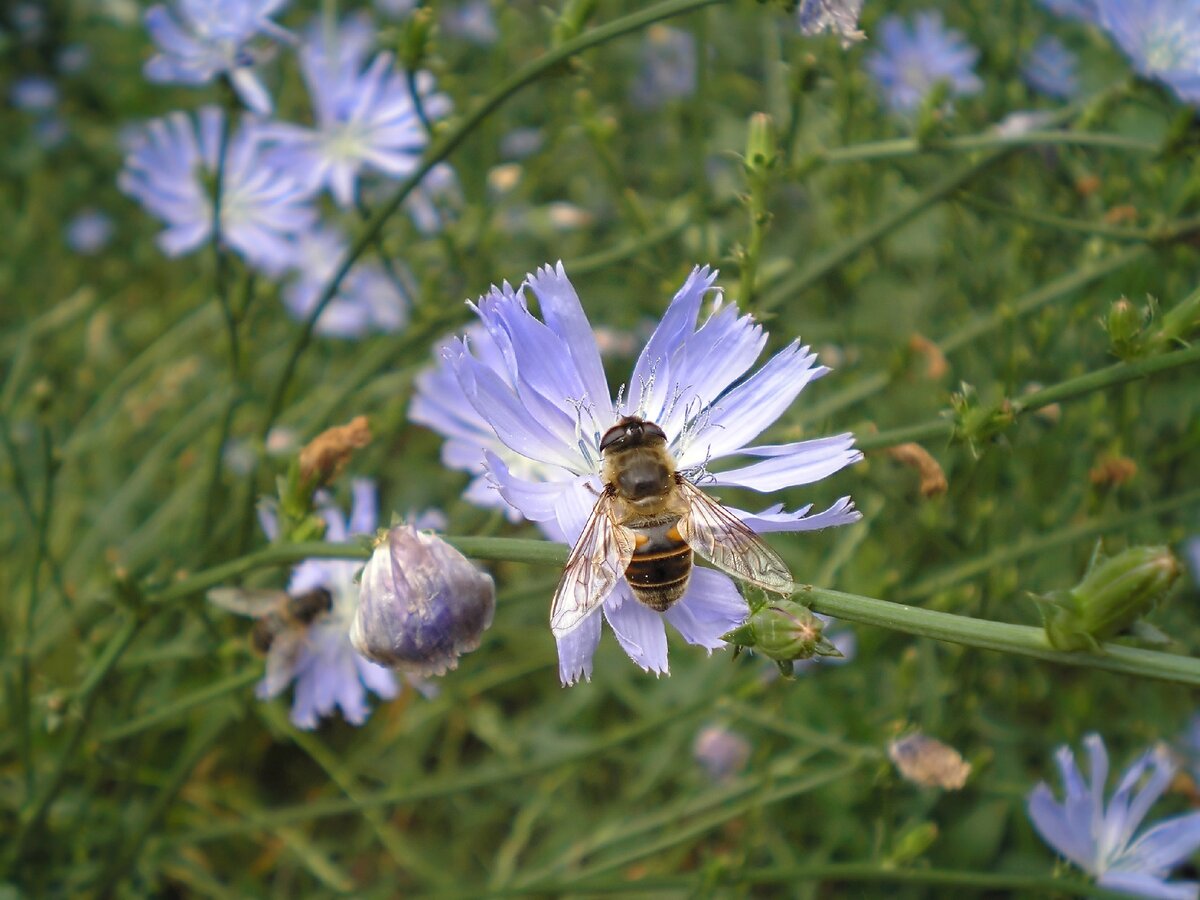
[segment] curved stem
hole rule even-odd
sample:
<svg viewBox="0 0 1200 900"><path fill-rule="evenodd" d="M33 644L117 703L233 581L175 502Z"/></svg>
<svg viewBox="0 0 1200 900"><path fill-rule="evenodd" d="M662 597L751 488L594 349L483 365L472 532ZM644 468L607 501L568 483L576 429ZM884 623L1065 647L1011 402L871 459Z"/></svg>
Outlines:
<svg viewBox="0 0 1200 900"><path fill-rule="evenodd" d="M880 599L796 584L793 592L816 611L844 619L947 642L1017 654L1068 665L1096 668L1200 686L1200 659L1156 651L1143 650L1110 643L1103 645L1101 653L1056 651L1050 647L1041 628L1010 624L917 608ZM192 576L151 597L152 602L172 602L191 596L255 569L293 564L308 558L366 559L370 551L364 543L315 542L289 545L277 545ZM567 546L540 540L447 536L446 540L469 557L482 560L515 561L555 566L564 565L568 550Z"/></svg>
<svg viewBox="0 0 1200 900"><path fill-rule="evenodd" d="M1014 135L990 134L971 135L923 142L913 138L878 141L819 151L814 155L817 162L831 164L885 160L945 152L964 152L1051 145L1071 145L1148 154L1160 152L1161 143L1110 133L1080 132L1065 130L1043 130Z"/></svg>
<svg viewBox="0 0 1200 900"><path fill-rule="evenodd" d="M511 75L454 126L433 146L410 176L371 216L359 233L322 292L291 347L283 369L271 393L261 434L263 441L281 410L295 369L311 338L317 320L337 291L353 264L371 244L384 225L432 169L451 154L488 116L515 94L574 55L661 20L727 1L723 0L666 0L661 3L593 29L556 47Z"/></svg>
<svg viewBox="0 0 1200 900"><path fill-rule="evenodd" d="M1192 347L1139 360L1120 362L1108 367L1076 377L1009 401L1009 410L1013 417L1086 394L1162 372L1200 362L1200 344ZM957 427L952 419L944 417L927 422L862 436L856 440L856 445L863 450L883 448L910 441L920 442L940 437L951 437Z"/></svg>

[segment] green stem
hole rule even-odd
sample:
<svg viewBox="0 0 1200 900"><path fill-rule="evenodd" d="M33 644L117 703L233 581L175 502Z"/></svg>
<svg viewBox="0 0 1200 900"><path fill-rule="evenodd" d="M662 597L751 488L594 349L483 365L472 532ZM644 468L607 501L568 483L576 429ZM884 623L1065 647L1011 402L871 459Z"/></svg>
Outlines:
<svg viewBox="0 0 1200 900"><path fill-rule="evenodd" d="M927 188L912 201L883 216L873 225L835 245L819 255L801 270L787 277L763 295L759 308L764 311L772 309L823 277L863 250L956 191L971 179L1002 160L1011 150L1006 149L993 151L943 177Z"/></svg>
<svg viewBox="0 0 1200 900"><path fill-rule="evenodd" d="M395 806L463 793L498 784L511 784L518 779L606 754L625 743L645 737L657 737L665 727L709 711L714 699L706 696L679 706L666 713L614 731L588 743L513 764L481 767L474 771L453 773L449 776L430 778L408 787L389 791L380 791L356 801L342 798L312 801L278 809L255 816L253 820L214 825L168 838L171 843L190 845L326 817L360 813L363 808ZM532 544L546 542L526 541Z"/></svg>
<svg viewBox="0 0 1200 900"><path fill-rule="evenodd" d="M1013 417L1086 394L1145 377L1200 362L1200 344L1192 347L1139 360L1120 362L1108 367L1073 378L1007 402ZM912 441L920 442L953 435L956 425L949 417L862 436L855 443L862 450L878 449Z"/></svg>
<svg viewBox="0 0 1200 900"><path fill-rule="evenodd" d="M798 583L794 591L816 611L841 618L951 643L1003 651L1069 665L1103 669L1186 684L1200 685L1200 660L1182 655L1137 649L1115 644L1104 644L1102 653L1060 652L1049 647L1042 629L920 609L880 599L827 590ZM158 602L169 602L187 597L257 568L288 565L310 558L365 559L369 552L364 544L313 543L277 545L183 580L152 598ZM568 548L564 545L538 540L447 536L446 540L470 557L483 560L512 561L558 566L565 564Z"/></svg>
<svg viewBox="0 0 1200 900"><path fill-rule="evenodd" d="M129 868L134 865L146 839L166 814L196 767L233 721L232 715L223 711L207 722L166 775L165 782L141 819L98 879L99 897L105 898L113 896Z"/></svg>
<svg viewBox="0 0 1200 900"><path fill-rule="evenodd" d="M1051 130L1047 131L1032 131L1017 135L982 134L928 141L919 141L913 138L879 141L820 151L813 155L816 162L828 164L836 164L897 159L930 153L986 151L1044 145L1068 145L1151 154L1159 153L1161 143L1115 134Z"/></svg>
<svg viewBox="0 0 1200 900"><path fill-rule="evenodd" d="M324 289L291 346L282 371L272 390L261 434L263 441L281 411L292 378L300 358L310 342L317 320L337 291L353 264L370 245L387 221L399 208L426 175L439 163L447 158L492 113L518 92L574 55L664 19L691 12L726 0L664 0L664 2L598 27L560 45L512 74L455 125L448 129L406 181L376 210L360 231Z"/></svg>
<svg viewBox="0 0 1200 900"><path fill-rule="evenodd" d="M720 873L714 876L703 873L674 876L650 876L645 878L579 882L565 881L555 885L544 884L537 886L536 893L548 896L574 894L671 892L686 895L694 894L698 889L718 886L787 885L790 890L802 882L825 882L903 884L958 888L979 892L997 892L1007 896L1027 896L1032 893L1118 900L1128 900L1128 893L1109 890L1074 878L931 869L899 869L875 862L789 866ZM511 896L536 891L531 888L500 891L497 896Z"/></svg>
<svg viewBox="0 0 1200 900"><path fill-rule="evenodd" d="M65 784L70 762L90 725L92 712L101 687L142 626L142 619L130 616L113 636L78 691L74 721L63 747L56 761L52 775L39 796L23 810L17 834L11 845L11 866L20 866L31 841L38 835L50 806Z"/></svg>
<svg viewBox="0 0 1200 900"><path fill-rule="evenodd" d="M896 599L905 601L929 596L1001 565L1100 535L1113 533L1139 522L1194 505L1200 506L1200 489L1179 495L1118 516L1090 520L1046 534L1031 536L977 558L944 569L927 578L921 579L900 593Z"/></svg>

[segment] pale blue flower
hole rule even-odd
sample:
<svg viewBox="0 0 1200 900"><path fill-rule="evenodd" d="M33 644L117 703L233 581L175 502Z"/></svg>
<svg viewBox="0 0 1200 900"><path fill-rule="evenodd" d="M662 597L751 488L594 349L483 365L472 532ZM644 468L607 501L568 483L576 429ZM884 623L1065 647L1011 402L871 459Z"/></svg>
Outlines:
<svg viewBox="0 0 1200 900"><path fill-rule="evenodd" d="M445 9L440 19L441 28L450 36L481 46L491 45L499 38L499 32L491 5L485 0L468 0Z"/></svg>
<svg viewBox="0 0 1200 900"><path fill-rule="evenodd" d="M210 83L220 75L225 75L246 106L258 113L269 114L272 109L271 99L255 68L264 55L251 45L261 34L286 43L293 40L292 35L269 19L286 4L287 0L178 0L173 9L163 5L152 6L145 14L145 26L160 52L147 62L144 71L146 78L153 82L199 86Z"/></svg>
<svg viewBox="0 0 1200 900"><path fill-rule="evenodd" d="M12 83L9 94L10 101L15 108L32 113L45 113L55 108L59 101L59 89L50 78L38 75L28 75L17 79Z"/></svg>
<svg viewBox="0 0 1200 900"><path fill-rule="evenodd" d="M1098 16L1096 8L1097 0L1040 0L1042 6L1058 16L1095 24L1098 20Z"/></svg>
<svg viewBox="0 0 1200 900"><path fill-rule="evenodd" d="M179 111L146 124L133 145L117 184L169 227L159 235L158 244L168 256L177 256L200 248L211 238L213 213L210 180L215 177L225 121L222 110L205 106L195 119ZM257 126L248 121L241 124L229 138L224 162L220 228L222 241L268 275L278 275L292 264L294 257L294 237L310 228L316 218L305 189L291 178L266 163Z"/></svg>
<svg viewBox="0 0 1200 900"><path fill-rule="evenodd" d="M1183 549L1183 554L1186 560L1192 576L1193 584L1200 587L1200 536L1193 536L1185 541Z"/></svg>
<svg viewBox="0 0 1200 900"><path fill-rule="evenodd" d="M293 571L287 589L294 596L322 587L330 592L333 603L331 611L312 624L298 652L290 656L273 652L268 657L267 673L256 692L261 700L276 697L294 682L291 721L300 729L314 729L321 719L339 709L349 723L361 726L369 716L368 691L390 701L400 691L393 672L360 656L351 645L349 631L355 612L359 591L356 577L362 566L362 560L312 559L300 563ZM377 497L374 482L356 478L352 485L353 499L349 522L338 508L326 504L320 511L326 523L326 541L343 542L354 535L374 535L377 525ZM265 530L272 539L277 538L275 518L268 513L261 516Z"/></svg>
<svg viewBox="0 0 1200 900"><path fill-rule="evenodd" d="M1042 781L1028 796L1028 812L1037 832L1061 855L1096 878L1099 886L1146 897L1192 900L1200 894L1198 883L1166 881L1171 870L1184 862L1200 847L1200 812L1176 816L1138 831L1150 808L1168 787L1176 769L1164 747L1145 752L1122 775L1117 788L1106 804L1104 797L1109 769L1108 757L1101 737L1093 733L1084 739L1090 762L1090 780L1083 777L1068 746L1059 747L1056 756L1064 791L1063 801L1057 801L1048 785Z"/></svg>
<svg viewBox="0 0 1200 900"><path fill-rule="evenodd" d="M1036 90L1049 96L1061 99L1069 99L1078 92L1078 81L1076 73L1077 57L1055 36L1047 35L1038 41L1026 58L1022 73L1027 83Z"/></svg>
<svg viewBox="0 0 1200 900"><path fill-rule="evenodd" d="M68 223L66 229L66 240L69 247L76 252L85 255L93 255L103 250L109 243L113 235L114 225L110 216L99 210L92 208L86 208L75 215Z"/></svg>
<svg viewBox="0 0 1200 900"><path fill-rule="evenodd" d="M719 783L730 782L744 770L749 760L752 750L750 743L742 734L722 725L712 724L704 727L697 733L692 746L693 759L703 769L710 780Z"/></svg>
<svg viewBox="0 0 1200 900"><path fill-rule="evenodd" d="M374 171L392 179L402 179L415 171L428 140L425 125L420 121L406 74L394 66L392 54L379 54L365 66L354 65L343 40L339 54L331 54L323 44L307 44L301 52L302 69L314 106L314 129L287 123L271 123L264 128L277 147L271 158L314 191L328 188L339 205L349 208L355 204L360 175ZM415 89L426 117L433 121L450 111L449 98L435 92L433 77L423 71L415 76Z"/></svg>
<svg viewBox="0 0 1200 900"><path fill-rule="evenodd" d="M865 36L857 26L864 0L801 0L797 13L798 23L802 34L809 36L816 35L826 31L839 35L844 46L856 41L864 40Z"/></svg>
<svg viewBox="0 0 1200 900"><path fill-rule="evenodd" d="M359 260L340 283L338 292L316 321L316 333L338 337L360 337L372 331L393 332L401 328L407 319L409 298L376 261ZM298 277L283 290L283 300L292 316L303 321L311 314L322 292L346 256L348 244L340 231L332 226L320 226L297 236L294 263Z"/></svg>
<svg viewBox="0 0 1200 900"><path fill-rule="evenodd" d="M1191 717L1185 730L1176 743L1183 762L1189 770L1194 781L1200 784L1200 713L1196 713Z"/></svg>
<svg viewBox="0 0 1200 900"><path fill-rule="evenodd" d="M911 24L894 15L886 17L879 26L879 49L868 56L866 65L883 94L889 108L896 113L910 113L916 110L937 84L946 82L952 94L959 96L970 95L982 89L982 83L972 70L980 54L959 31L944 27L940 12L927 11L916 14Z"/></svg>
<svg viewBox="0 0 1200 900"><path fill-rule="evenodd" d="M647 29L641 48L639 72L631 91L631 98L635 105L645 109L656 109L674 100L690 96L696 89L697 76L695 39L690 32L663 25L654 25Z"/></svg>
<svg viewBox="0 0 1200 900"><path fill-rule="evenodd" d="M59 72L65 74L78 74L88 67L92 58L92 51L87 45L76 43L64 47L55 55L55 63Z"/></svg>
<svg viewBox="0 0 1200 900"><path fill-rule="evenodd" d="M451 344L438 347L436 365L418 375L408 415L410 420L434 430L446 438L441 451L441 462L449 468L466 471L473 476L463 498L478 506L499 509L512 521L522 521L523 515L503 499L488 477L484 457L485 450L503 459L511 472L530 481L545 480L554 475L554 471L511 450L502 442L488 422L470 402L447 355ZM476 355L493 360L492 369L502 371L500 351L483 323L474 323L466 328L465 338Z"/></svg>
<svg viewBox="0 0 1200 900"><path fill-rule="evenodd" d="M747 446L785 411L806 384L828 372L808 349L794 342L745 378L767 342L762 327L722 301L709 268L696 268L674 298L640 356L627 387L612 400L593 331L561 264L542 268L515 290L507 284L494 288L474 306L490 340L457 339L442 351L466 399L508 450L505 455L493 451L494 438L470 448L468 427L455 433L437 416L433 426L456 438L463 457L451 464L476 464L482 453L490 476L501 496L554 540L575 543L600 491L600 438L622 415L637 415L661 426L681 472L704 486L738 487L767 492L815 482L861 459L850 435L759 447ZM725 645L720 636L743 622L749 610L731 578L716 570L697 567L684 597L663 614L637 603L623 578L602 606L603 615L589 615L578 628L558 640L561 678L566 685L590 676L603 618L609 622L625 652L642 668L664 675L668 670L664 619L690 642L711 650ZM789 513L778 504L757 514L730 509L756 531L806 531L854 522L860 517L847 496L822 512L810 514L811 505ZM534 318L526 304L526 288L536 296L543 319ZM719 464L745 456L759 461L722 471ZM709 316L700 322L701 308L708 293L716 295ZM528 460L523 470L514 470L507 461L513 453ZM460 398L452 393L441 400L443 414Z"/></svg>
<svg viewBox="0 0 1200 900"><path fill-rule="evenodd" d="M67 137L69 132L66 122L60 117L56 115L42 116L34 123L33 131L37 144L44 149L53 149L63 144Z"/></svg>
<svg viewBox="0 0 1200 900"><path fill-rule="evenodd" d="M46 19L46 12L39 3L31 2L24 2L13 5L11 13L11 20L14 27L25 43L32 43L41 39L45 33Z"/></svg>
<svg viewBox="0 0 1200 900"><path fill-rule="evenodd" d="M1200 4L1193 0L1095 0L1100 22L1131 61L1136 71L1145 77L1160 81L1169 86L1181 100L1193 104L1200 104Z"/></svg>
<svg viewBox="0 0 1200 900"><path fill-rule="evenodd" d="M375 0L375 6L384 14L396 18L405 18L417 7L417 0Z"/></svg>
<svg viewBox="0 0 1200 900"><path fill-rule="evenodd" d="M321 16L314 17L304 32L302 56L305 66L311 69L314 78L322 80L356 77L368 61L377 41L377 30L368 12L359 12L338 20Z"/></svg>

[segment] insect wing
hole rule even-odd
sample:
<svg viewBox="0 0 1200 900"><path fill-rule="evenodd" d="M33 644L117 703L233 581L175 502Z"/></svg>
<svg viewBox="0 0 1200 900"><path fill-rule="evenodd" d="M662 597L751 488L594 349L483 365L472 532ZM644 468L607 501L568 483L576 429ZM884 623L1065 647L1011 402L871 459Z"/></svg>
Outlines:
<svg viewBox="0 0 1200 900"><path fill-rule="evenodd" d="M771 591L788 594L792 593L792 579L786 564L758 535L732 513L682 476L678 482L687 502L687 508L676 526L683 540L700 556L726 572Z"/></svg>
<svg viewBox="0 0 1200 900"><path fill-rule="evenodd" d="M277 590L262 590L235 588L215 588L208 591L207 596L209 601L226 610L249 617L260 618L277 609L288 600L288 596L285 592Z"/></svg>
<svg viewBox="0 0 1200 900"><path fill-rule="evenodd" d="M283 691L295 674L300 655L307 644L308 637L305 629L289 628L276 635L267 654L265 676L261 690L265 696L272 697Z"/></svg>
<svg viewBox="0 0 1200 900"><path fill-rule="evenodd" d="M617 524L612 514L611 499L606 493L596 503L570 555L552 602L550 625L556 638L562 637L571 632L608 597L630 563L635 545L634 532Z"/></svg>

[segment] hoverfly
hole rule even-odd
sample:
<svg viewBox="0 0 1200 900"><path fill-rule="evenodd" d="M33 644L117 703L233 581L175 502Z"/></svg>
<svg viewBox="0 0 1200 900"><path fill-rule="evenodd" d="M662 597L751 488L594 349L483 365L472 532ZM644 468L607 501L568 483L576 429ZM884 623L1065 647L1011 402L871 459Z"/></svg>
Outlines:
<svg viewBox="0 0 1200 900"><path fill-rule="evenodd" d="M729 574L774 592L791 593L791 576L784 561L743 522L677 471L664 431L658 425L635 416L626 416L604 434L600 443L604 487L570 555L552 602L551 627L556 638L572 632L612 591L624 575L636 599L653 610L664 612L685 594L696 554Z"/></svg>
<svg viewBox="0 0 1200 900"><path fill-rule="evenodd" d="M268 681L276 668L290 670L307 639L308 629L317 619L331 611L333 604L332 594L326 588L318 587L295 595L279 590L269 590L234 588L216 588L208 592L208 600L228 611L257 619L250 637L250 644L256 652L267 657Z"/></svg>

